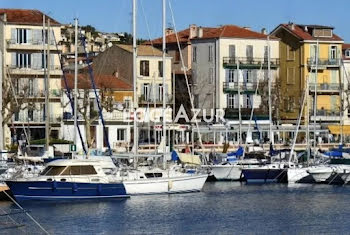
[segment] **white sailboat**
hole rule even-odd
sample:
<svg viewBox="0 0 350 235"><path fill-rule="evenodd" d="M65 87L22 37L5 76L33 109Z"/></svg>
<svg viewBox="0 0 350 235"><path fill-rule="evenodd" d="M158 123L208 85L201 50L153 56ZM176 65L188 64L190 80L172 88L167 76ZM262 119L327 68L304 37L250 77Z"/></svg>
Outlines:
<svg viewBox="0 0 350 235"><path fill-rule="evenodd" d="M137 123L134 123L134 153L132 157L134 158L134 169L120 169L121 173L121 178L126 190L127 194L134 195L147 194L174 193L195 192L201 190L208 176L207 174L203 174L199 172L194 172L188 173L182 168L176 165L169 167L167 166L165 141L163 147L162 156L163 154L163 169L144 167L137 167L137 160L141 155L137 155L138 130ZM136 0L133 0L133 69L134 91L134 107L137 107L136 74L136 54L137 50L136 43ZM166 7L165 0L163 0L163 85L165 82L166 69L165 62L165 55L166 51L165 44L165 19ZM163 117L163 141L166 139L166 121ZM166 98L165 96L165 92L163 92L163 115L164 117L165 103ZM142 155L142 157L147 157L147 155ZM149 155L149 157L154 157L154 155Z"/></svg>

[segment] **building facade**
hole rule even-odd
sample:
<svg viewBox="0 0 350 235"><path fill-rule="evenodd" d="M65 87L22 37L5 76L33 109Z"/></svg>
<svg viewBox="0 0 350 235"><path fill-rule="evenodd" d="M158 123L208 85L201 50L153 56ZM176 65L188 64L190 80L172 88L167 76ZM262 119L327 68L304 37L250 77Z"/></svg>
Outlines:
<svg viewBox="0 0 350 235"><path fill-rule="evenodd" d="M18 107L9 101L8 103L3 105L6 110L6 115L11 115L12 117L6 124L11 130L14 142L23 134L23 128L27 129L30 139L38 139L45 138L45 79L47 76L44 69L44 63L49 64L50 75L49 80L49 97L50 113L51 137L56 138L61 137L60 129L62 118L62 112L60 100L61 94L61 79L62 73L60 65L59 55L62 47L56 44L61 40L61 26L59 22L45 15L46 25L50 19L50 34L47 28L43 32L43 13L37 10L4 9L0 9L0 48L3 53L4 79L7 83L7 87L3 87L3 91L9 91L8 94L18 98ZM11 140L8 128L5 135L5 140L6 144L10 144ZM44 48L50 50L50 56L44 61ZM50 35L50 41L47 40ZM43 38L46 38L45 43Z"/></svg>
<svg viewBox="0 0 350 235"><path fill-rule="evenodd" d="M295 123L298 118L304 94L308 95L309 111L308 113L305 107L302 118L304 124L308 122L312 123L315 121L321 125L325 125L339 123L343 117L341 110L343 105L341 96L342 92L341 67L341 51L343 40L333 32L334 27L315 25L300 25L292 23L282 24L272 31L271 35L275 36L281 39L280 46L280 62L281 60L280 72L282 101L280 107L281 118L284 123ZM309 88L305 93L307 83ZM309 113L308 118L305 116Z"/></svg>

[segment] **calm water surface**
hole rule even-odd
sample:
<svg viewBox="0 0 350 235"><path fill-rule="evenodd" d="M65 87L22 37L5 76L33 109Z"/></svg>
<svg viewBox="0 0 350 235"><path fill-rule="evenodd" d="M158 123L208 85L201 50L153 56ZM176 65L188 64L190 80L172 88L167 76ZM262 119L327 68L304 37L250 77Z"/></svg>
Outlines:
<svg viewBox="0 0 350 235"><path fill-rule="evenodd" d="M284 184L250 185L233 182L214 182L205 184L203 192L177 195L140 196L122 200L88 201L78 203L66 202L25 202L20 204L26 209L52 234L191 234L311 234L339 234L350 233L350 187L302 184L293 186ZM6 229L5 218L0 218L0 234L36 234L40 231L23 215L12 215L16 221L27 226L20 229ZM11 202L0 202L0 213L8 212L16 208Z"/></svg>

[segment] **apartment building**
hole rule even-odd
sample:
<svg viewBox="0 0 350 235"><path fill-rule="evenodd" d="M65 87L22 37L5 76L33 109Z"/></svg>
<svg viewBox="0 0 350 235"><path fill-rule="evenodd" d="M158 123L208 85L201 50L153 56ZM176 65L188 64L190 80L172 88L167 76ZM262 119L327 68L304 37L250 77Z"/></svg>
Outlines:
<svg viewBox="0 0 350 235"><path fill-rule="evenodd" d="M139 107L153 112L157 115L162 113L163 95L163 91L165 94L167 107L169 107L171 111L174 103L173 96L173 88L171 76L171 57L167 54L165 68L166 73L164 74L166 82L163 85L163 69L162 52L156 48L146 45L139 45L137 48L137 57L136 62L137 66L136 70L137 74L137 85L136 89L138 100L137 102ZM129 84L133 85L133 64L132 45L127 45L117 44L105 50L93 59L93 66L94 74L98 75L101 74L113 75L117 77L121 80ZM140 136L140 140L146 139L149 137L147 133L149 127L155 128L155 126L160 124L160 122L153 122L149 125L140 123L140 127L141 131ZM156 133L157 137L153 136L153 131L150 138L160 140L161 133L161 129L157 129Z"/></svg>
<svg viewBox="0 0 350 235"><path fill-rule="evenodd" d="M295 123L300 113L300 109L302 102L302 97L307 93L309 101L309 119L306 118L306 109L304 109L303 116L303 123L312 123L316 120L317 123L325 127L331 124L339 124L344 117L341 111L343 106L342 99L341 59L342 55L341 53L343 41L339 36L334 33L334 28L329 26L313 25L305 25L290 23L286 24L281 24L272 31L271 35L280 38L280 59L281 99L282 101L280 107L281 118L284 123ZM309 91L305 91L308 82Z"/></svg>
<svg viewBox="0 0 350 235"><path fill-rule="evenodd" d="M12 104L6 104L2 107L7 107L6 114L13 116L8 123L5 132L5 143L10 145L11 141L9 127L15 140L23 134L23 128L26 128L32 139L36 139L45 138L45 80L46 76L44 68L44 61L48 61L50 72L50 76L49 80L50 88L49 92L50 96L50 108L51 136L59 139L62 114L61 103L61 80L62 72L60 66L59 55L61 51L61 46L56 46L56 42L61 41L61 24L50 17L45 15L46 25L49 19L51 27L49 34L47 28L43 31L43 20L44 14L37 10L7 9L0 9L0 48L3 53L4 79L8 81L7 85L13 87L14 94L9 93L14 97L17 96L20 107ZM50 57L44 60L44 47L50 49ZM47 40L50 33L50 41ZM3 91L9 88L3 87ZM42 38L46 38L45 42Z"/></svg>
<svg viewBox="0 0 350 235"><path fill-rule="evenodd" d="M268 120L268 105L263 107L263 100L268 100L266 95L262 97L261 91L255 95L257 87L267 86L268 73L267 75L268 63L268 49L270 46L271 68L271 80L273 84L278 74L279 62L278 58L279 52L279 40L272 36L268 41L268 36L264 33L255 32L247 28L244 28L233 25L225 25L225 26L203 30L199 27L197 36L191 40L192 48L192 72L194 87L194 96L195 106L203 110L218 109L225 109L225 118L230 121L237 121L239 117L239 103L241 107L241 116L243 120L249 120L252 108L254 108L254 118ZM207 112L206 116L211 113Z"/></svg>

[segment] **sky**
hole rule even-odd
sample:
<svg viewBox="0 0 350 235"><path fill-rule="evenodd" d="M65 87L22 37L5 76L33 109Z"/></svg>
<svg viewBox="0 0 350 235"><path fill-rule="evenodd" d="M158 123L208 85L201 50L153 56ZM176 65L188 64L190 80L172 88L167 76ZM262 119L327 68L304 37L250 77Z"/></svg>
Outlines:
<svg viewBox="0 0 350 235"><path fill-rule="evenodd" d="M339 35L346 42L350 42L350 28L347 21L349 0L335 0L331 1L327 0L166 0L171 2L177 31L187 28L191 24L196 24L200 26L214 27L219 25L230 24L251 27L252 30L259 31L265 27L269 32L281 23L288 23L289 21L301 24L314 24L327 25L335 27L335 33ZM90 24L100 31L107 32L132 32L132 0L60 0L56 1L52 0L0 0L0 8L14 8L37 9L44 12L61 23L71 23L75 17L78 17L81 25L85 25ZM160 37L162 33L162 0L138 0L137 25L137 37L145 39ZM171 16L171 12L168 4L166 21L168 26L174 26Z"/></svg>

